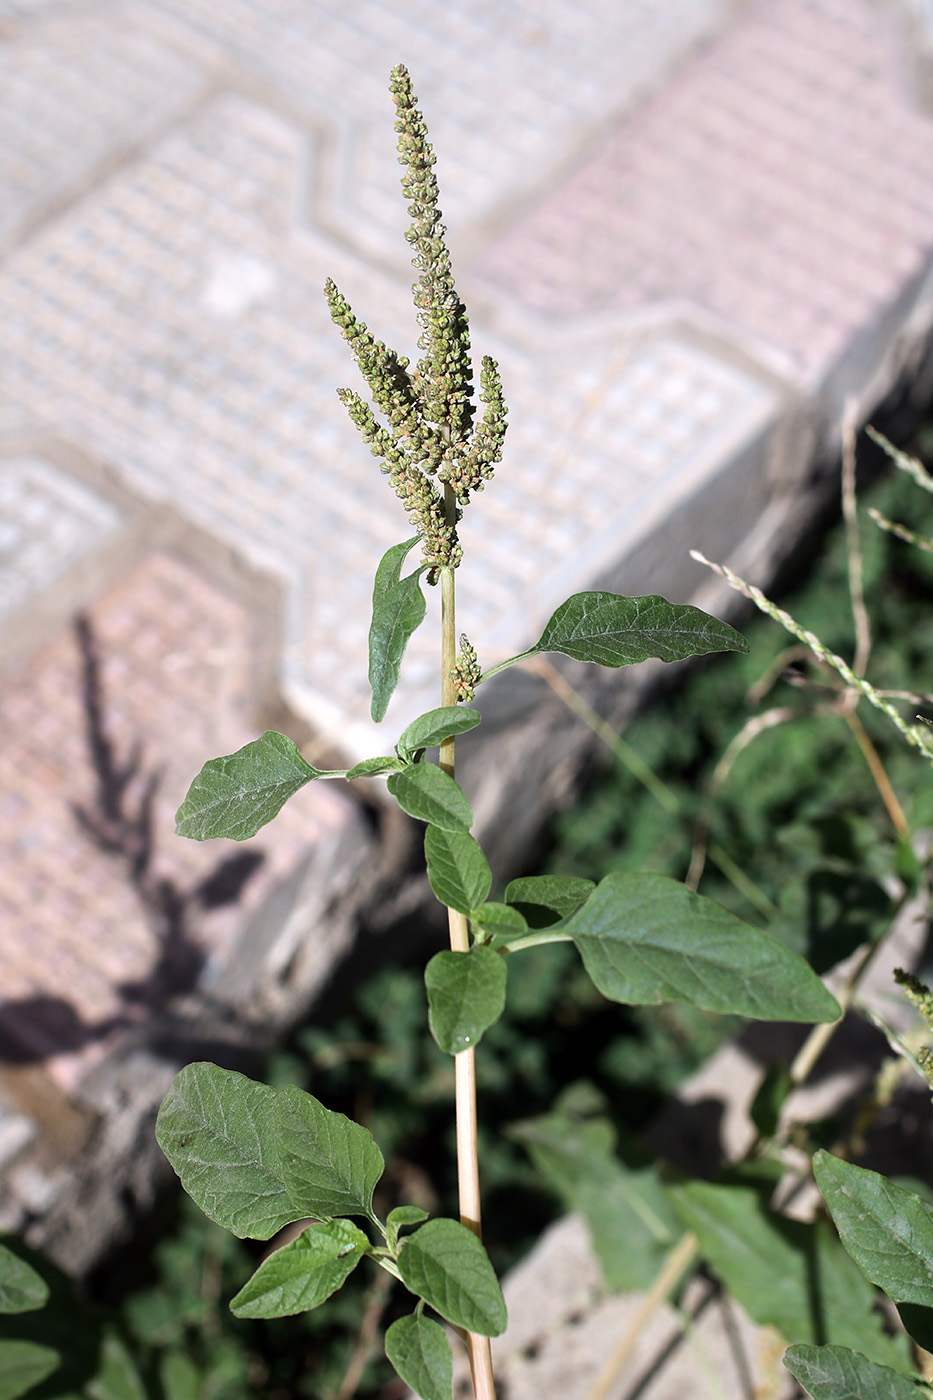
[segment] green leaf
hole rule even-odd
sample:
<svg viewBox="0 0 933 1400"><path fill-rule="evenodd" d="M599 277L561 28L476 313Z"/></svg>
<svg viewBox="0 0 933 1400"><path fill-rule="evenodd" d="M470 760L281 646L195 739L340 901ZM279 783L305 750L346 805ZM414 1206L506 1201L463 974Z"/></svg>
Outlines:
<svg viewBox="0 0 933 1400"><path fill-rule="evenodd" d="M487 1028L499 1019L505 1006L507 978L506 959L489 947L475 944L468 952L441 951L429 960L424 974L429 1004L429 1026L436 1043L446 1053L455 1055L479 1042Z"/></svg>
<svg viewBox="0 0 933 1400"><path fill-rule="evenodd" d="M855 1347L878 1363L902 1366L906 1358L903 1334L898 1340L885 1335L881 1317L874 1311L875 1293L825 1223L811 1224L786 1219L767 1210L757 1187L692 1181L682 1186L669 1188L669 1195L687 1227L696 1234L701 1252L725 1285L758 1324L774 1326L788 1342L821 1343Z"/></svg>
<svg viewBox="0 0 933 1400"><path fill-rule="evenodd" d="M507 1324L507 1312L499 1284L482 1243L467 1227L452 1219L441 1218L429 1221L401 1241L397 1261L402 1280L407 1287L453 1324L482 1335L496 1336L504 1332Z"/></svg>
<svg viewBox="0 0 933 1400"><path fill-rule="evenodd" d="M349 1221L339 1219L310 1224L293 1240L269 1255L230 1303L230 1310L239 1318L275 1318L289 1316L316 1308L341 1287L371 1245L368 1237Z"/></svg>
<svg viewBox="0 0 933 1400"><path fill-rule="evenodd" d="M274 1119L275 1089L213 1064L201 1062L189 1065L177 1075L161 1107L156 1124L156 1139L180 1178L183 1187L209 1218L241 1238L268 1239L286 1224L302 1217L303 1211L292 1204L287 1191L275 1139Z"/></svg>
<svg viewBox="0 0 933 1400"><path fill-rule="evenodd" d="M912 1380L886 1366L872 1362L856 1351L837 1346L794 1345L785 1354L784 1365L815 1400L919 1400L924 1393Z"/></svg>
<svg viewBox="0 0 933 1400"><path fill-rule="evenodd" d="M175 834L197 840L224 837L240 841L251 837L275 816L288 799L313 779L346 776L344 770L318 770L305 761L293 741L271 729L233 754L207 761L191 785L186 797L176 814Z"/></svg>
<svg viewBox="0 0 933 1400"><path fill-rule="evenodd" d="M49 1288L39 1274L27 1263L6 1246L0 1243L0 1314L14 1314L36 1310L45 1304L49 1296Z"/></svg>
<svg viewBox="0 0 933 1400"><path fill-rule="evenodd" d="M0 1344L0 1400L13 1400L25 1394L59 1367L61 1360L58 1352L50 1347L27 1340L2 1340Z"/></svg>
<svg viewBox="0 0 933 1400"><path fill-rule="evenodd" d="M427 827L424 845L428 877L434 894L441 903L468 916L483 903L491 888L491 872L485 856L476 840L467 831L445 830L433 824Z"/></svg>
<svg viewBox="0 0 933 1400"><path fill-rule="evenodd" d="M147 1400L147 1392L131 1355L126 1345L116 1333L109 1331L104 1338L98 1373L85 1389L88 1400Z"/></svg>
<svg viewBox="0 0 933 1400"><path fill-rule="evenodd" d="M468 831L474 819L468 800L453 778L433 763L418 763L407 767L401 772L390 775L387 784L388 791L408 815L448 831Z"/></svg>
<svg viewBox="0 0 933 1400"><path fill-rule="evenodd" d="M423 1400L452 1400L453 1392L451 1350L446 1336L439 1324L417 1313L396 1320L386 1331L384 1342L386 1356L401 1379L412 1392Z"/></svg>
<svg viewBox="0 0 933 1400"><path fill-rule="evenodd" d="M425 617L426 605L420 586L421 566L413 573L392 583L377 598L380 576L378 571L373 598L373 611L369 637L369 679L372 690L371 717L377 723L385 717L389 702L398 682L402 658L409 639Z"/></svg>
<svg viewBox="0 0 933 1400"><path fill-rule="evenodd" d="M525 1147L542 1179L558 1193L567 1211L584 1215L608 1288L619 1291L647 1289L682 1230L654 1167L631 1169L616 1156L614 1129L605 1118L585 1119L557 1108L553 1113L518 1124L510 1131Z"/></svg>
<svg viewBox="0 0 933 1400"><path fill-rule="evenodd" d="M293 1085L279 1092L275 1106L275 1134L282 1171L289 1195L300 1216L371 1216L373 1191L384 1170L384 1160L369 1131L340 1113L326 1109L314 1097Z"/></svg>
<svg viewBox="0 0 933 1400"><path fill-rule="evenodd" d="M933 1206L878 1173L847 1163L821 1150L814 1157L814 1174L844 1245L869 1280L883 1289L896 1302L933 1307Z"/></svg>
<svg viewBox="0 0 933 1400"><path fill-rule="evenodd" d="M487 901L471 911L469 917L475 929L490 937L499 936L504 938L519 937L527 931L528 926L524 916L520 910L508 904L491 901Z"/></svg>
<svg viewBox="0 0 933 1400"><path fill-rule="evenodd" d="M606 876L583 906L561 928L574 940L590 977L606 998L627 1004L655 1004L666 1001L684 1002L717 1012L743 1015L763 1020L804 1021L833 1021L841 1015L838 1005L806 963L777 940L741 920L725 908L665 876L642 873L614 873Z"/></svg>
<svg viewBox="0 0 933 1400"><path fill-rule="evenodd" d="M933 1347L933 1309L909 1303L901 1303L897 1305L897 1310L904 1328L914 1341L924 1350L929 1352Z"/></svg>
<svg viewBox="0 0 933 1400"><path fill-rule="evenodd" d="M390 1250L396 1252L400 1230L407 1226L420 1224L428 1219L428 1212L420 1207L409 1205L397 1207L390 1211L386 1222L387 1240Z"/></svg>
<svg viewBox="0 0 933 1400"><path fill-rule="evenodd" d="M417 535L408 540L393 546L385 553L379 563L375 574L372 599L374 608L391 588L399 582L404 561L410 551L419 541L421 536Z"/></svg>
<svg viewBox="0 0 933 1400"><path fill-rule="evenodd" d="M203 1377L199 1368L186 1353L179 1351L172 1351L161 1354L159 1366L159 1378L163 1394L171 1400L202 1400L204 1392L202 1385Z"/></svg>
<svg viewBox="0 0 933 1400"><path fill-rule="evenodd" d="M351 780L363 777L381 776L388 773L400 771L405 765L402 760L395 757L386 756L366 759L357 764L346 773L347 780Z"/></svg>
<svg viewBox="0 0 933 1400"><path fill-rule="evenodd" d="M409 757L422 750L439 745L443 740L470 731L482 721L479 711L457 705L437 708L423 714L409 724L402 733L397 744L397 750L400 755Z"/></svg>
<svg viewBox="0 0 933 1400"><path fill-rule="evenodd" d="M570 915L583 904L596 887L592 880L576 877L544 875L519 878L510 882L505 891L505 902L518 908L532 929L544 928Z"/></svg>
<svg viewBox="0 0 933 1400"><path fill-rule="evenodd" d="M758 1133L764 1138L772 1138L776 1133L782 1109L793 1087L793 1083L788 1066L776 1062L768 1068L759 1085L749 1109L749 1116Z"/></svg>
<svg viewBox="0 0 933 1400"><path fill-rule="evenodd" d="M690 605L672 604L658 595L631 598L600 591L575 594L554 612L536 646L485 671L482 680L521 660L540 653L557 652L582 661L615 668L653 658L668 662L719 651L748 652L748 643L735 629Z"/></svg>

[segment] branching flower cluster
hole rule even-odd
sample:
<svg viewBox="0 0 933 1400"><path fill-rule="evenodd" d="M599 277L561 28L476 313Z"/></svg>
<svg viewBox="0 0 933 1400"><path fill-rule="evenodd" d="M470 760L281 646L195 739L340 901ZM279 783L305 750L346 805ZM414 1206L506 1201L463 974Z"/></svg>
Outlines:
<svg viewBox="0 0 933 1400"><path fill-rule="evenodd" d="M405 170L402 186L413 222L407 234L418 278L412 290L421 333L417 344L423 355L415 367L371 334L330 279L324 289L332 318L347 341L384 423L361 396L349 388L338 392L350 416L389 477L423 543L424 559L433 579L440 568L456 567L462 556L455 526L472 492L481 490L500 460L508 418L497 364L490 356L483 357L480 380L481 421L476 426L468 318L454 284L440 211L433 153L406 68L400 65L392 72L391 89L396 104L399 159Z"/></svg>

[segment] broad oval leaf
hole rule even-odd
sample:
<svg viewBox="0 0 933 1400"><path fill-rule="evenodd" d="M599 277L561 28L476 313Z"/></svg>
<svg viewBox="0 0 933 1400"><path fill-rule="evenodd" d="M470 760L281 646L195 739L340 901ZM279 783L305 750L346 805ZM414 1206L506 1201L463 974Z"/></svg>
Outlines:
<svg viewBox="0 0 933 1400"><path fill-rule="evenodd" d="M467 1227L452 1219L441 1218L429 1221L401 1241L397 1261L402 1280L407 1287L453 1324L485 1336L496 1336L504 1332L507 1324L507 1311L499 1284L482 1243Z"/></svg>
<svg viewBox="0 0 933 1400"><path fill-rule="evenodd" d="M104 1337L97 1374L86 1387L85 1394L89 1400L148 1400L149 1394L141 1378L134 1360L127 1345L114 1330L110 1330Z"/></svg>
<svg viewBox="0 0 933 1400"><path fill-rule="evenodd" d="M453 778L435 764L422 762L407 767L401 772L390 775L387 784L388 790L405 812L414 818L448 831L468 831L473 822L473 814L468 800Z"/></svg>
<svg viewBox="0 0 933 1400"><path fill-rule="evenodd" d="M289 1316L316 1308L341 1287L371 1245L368 1237L348 1220L338 1219L311 1224L294 1239L268 1256L231 1302L230 1309L239 1318L273 1318Z"/></svg>
<svg viewBox="0 0 933 1400"><path fill-rule="evenodd" d="M16 1400L58 1369L62 1359L54 1348L27 1340L0 1340L0 1400Z"/></svg>
<svg viewBox="0 0 933 1400"><path fill-rule="evenodd" d="M421 1315L413 1314L397 1320L386 1330L384 1342L386 1356L400 1378L420 1400L453 1400L452 1359L450 1346L441 1325Z"/></svg>
<svg viewBox="0 0 933 1400"><path fill-rule="evenodd" d="M509 904L492 901L488 901L470 911L469 915L472 925L486 935L507 938L519 937L527 931L528 927L526 919L519 909Z"/></svg>
<svg viewBox="0 0 933 1400"><path fill-rule="evenodd" d="M156 1124L156 1139L181 1181L183 1187L209 1218L241 1238L268 1239L286 1224L301 1218L304 1212L293 1205L287 1191L275 1139L274 1118L276 1090L237 1073L206 1062L190 1064L177 1075L161 1107Z"/></svg>
<svg viewBox="0 0 933 1400"><path fill-rule="evenodd" d="M279 1091L274 1109L275 1135L282 1173L291 1200L301 1216L329 1217L355 1215L371 1216L373 1191L384 1170L384 1159L370 1132L344 1115L327 1109L313 1096L293 1085Z"/></svg>
<svg viewBox="0 0 933 1400"><path fill-rule="evenodd" d="M424 974L429 1004L429 1026L436 1043L446 1053L455 1055L477 1044L487 1028L501 1016L506 1000L507 972L505 959L491 948L476 944L468 952L442 951L431 957Z"/></svg>
<svg viewBox="0 0 933 1400"><path fill-rule="evenodd" d="M408 725L399 738L397 749L400 755L410 755L418 751L438 745L447 738L465 733L476 727L482 721L479 711L460 705L440 707L423 714Z"/></svg>
<svg viewBox="0 0 933 1400"><path fill-rule="evenodd" d="M756 1186L715 1184L695 1180L667 1190L669 1197L688 1229L697 1236L700 1251L735 1298L758 1324L774 1326L789 1343L827 1343L855 1347L880 1364L902 1365L907 1359L906 1338L886 1336L882 1317L875 1311L876 1294L824 1221L815 1224L786 1219L767 1209Z"/></svg>
<svg viewBox="0 0 933 1400"><path fill-rule="evenodd" d="M429 825L425 833L424 847L429 882L436 897L441 903L467 916L485 901L491 887L491 871L481 847L468 832L461 830L445 830L435 825Z"/></svg>
<svg viewBox="0 0 933 1400"><path fill-rule="evenodd" d="M348 780L352 780L363 777L381 776L393 772L400 771L405 765L399 758L388 756L381 756L363 760L347 771L346 776Z"/></svg>
<svg viewBox="0 0 933 1400"><path fill-rule="evenodd" d="M919 1400L923 1393L911 1379L886 1366L872 1362L855 1350L837 1346L795 1345L787 1350L783 1364L815 1400Z"/></svg>
<svg viewBox="0 0 933 1400"><path fill-rule="evenodd" d="M607 1285L615 1291L648 1289L682 1230L655 1167L630 1168L618 1157L615 1132L605 1118L582 1118L558 1108L547 1115L514 1125L509 1133L525 1146L541 1179L560 1195L566 1210L584 1215Z"/></svg>
<svg viewBox="0 0 933 1400"><path fill-rule="evenodd" d="M715 1012L737 1014L763 1020L829 1022L839 1018L839 1006L804 960L769 935L748 924L712 900L695 893L669 877L643 873L613 873L604 878L583 906L561 928L572 938L595 985L608 999L627 1004L655 1004L667 1001L685 1002Z"/></svg>
<svg viewBox="0 0 933 1400"><path fill-rule="evenodd" d="M49 1287L35 1269L6 1246L0 1243L0 1314L14 1314L28 1312L41 1308L49 1298Z"/></svg>
<svg viewBox="0 0 933 1400"><path fill-rule="evenodd" d="M371 717L378 724L385 716L389 702L398 682L401 662L408 640L423 620L427 608L420 586L420 576L424 569L420 568L413 573L391 585L378 601L374 600L372 620L369 635L369 679L372 690Z"/></svg>
<svg viewBox="0 0 933 1400"><path fill-rule="evenodd" d="M394 1253L397 1248L399 1233L403 1227L420 1224L428 1219L428 1212L420 1207L410 1205L398 1206L390 1211L386 1221L387 1241L389 1247Z"/></svg>
<svg viewBox="0 0 933 1400"><path fill-rule="evenodd" d="M748 651L748 643L735 629L693 606L673 604L658 595L630 598L600 590L575 594L554 612L538 642L527 651L487 670L483 680L517 662L540 653L557 652L585 662L616 668L654 658L669 662L718 651Z"/></svg>
<svg viewBox="0 0 933 1400"><path fill-rule="evenodd" d="M505 901L519 909L531 928L544 928L570 915L583 904L596 887L592 880L576 877L545 875L518 878L510 882L505 891Z"/></svg>
<svg viewBox="0 0 933 1400"><path fill-rule="evenodd" d="M240 841L251 837L275 816L288 799L314 778L347 776L343 770L320 770L307 763L292 740L274 731L267 732L231 755L209 760L192 783L184 801L176 813L176 834L198 840L224 837Z"/></svg>
<svg viewBox="0 0 933 1400"><path fill-rule="evenodd" d="M933 1207L920 1197L877 1173L848 1163L821 1150L814 1157L814 1175L846 1249L869 1280L884 1290L895 1302L933 1307Z"/></svg>

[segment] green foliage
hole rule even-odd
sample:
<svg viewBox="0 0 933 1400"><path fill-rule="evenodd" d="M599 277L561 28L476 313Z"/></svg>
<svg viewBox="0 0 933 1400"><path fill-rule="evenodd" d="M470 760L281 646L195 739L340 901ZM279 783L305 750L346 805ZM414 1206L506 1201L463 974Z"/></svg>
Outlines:
<svg viewBox="0 0 933 1400"><path fill-rule="evenodd" d="M373 1192L384 1170L384 1160L370 1133L343 1115L324 1108L315 1098L293 1085L278 1092L275 1107L275 1138L285 1185L297 1214L294 1218L359 1215L371 1218Z"/></svg>
<svg viewBox="0 0 933 1400"><path fill-rule="evenodd" d="M547 927L572 914L580 907L595 889L594 882L585 878L552 876L530 876L511 881L506 889L505 896L507 902L521 912L531 928Z"/></svg>
<svg viewBox="0 0 933 1400"><path fill-rule="evenodd" d="M933 1207L917 1195L896 1185L885 1177L820 1151L814 1158L814 1174L847 1251L869 1279L883 1289L896 1302L933 1307Z"/></svg>
<svg viewBox="0 0 933 1400"><path fill-rule="evenodd" d="M768 1210L757 1186L723 1185L694 1181L670 1190L671 1199L686 1226L697 1236L701 1253L755 1321L775 1327L786 1341L814 1343L825 1340L841 1346L854 1346L881 1364L905 1366L907 1359L903 1336L896 1341L885 1335L882 1318L874 1311L875 1293L844 1251L835 1235L824 1226L789 1220Z"/></svg>
<svg viewBox="0 0 933 1400"><path fill-rule="evenodd" d="M401 1241L398 1254L398 1266L402 1280L408 1288L454 1325L485 1336L496 1336L505 1331L507 1320L506 1306L497 1280L483 1245L473 1232L457 1220L438 1218L427 1222Z"/></svg>
<svg viewBox="0 0 933 1400"><path fill-rule="evenodd" d="M60 1353L53 1348L30 1341L5 1340L0 1342L0 1400L16 1400L58 1369L60 1364Z"/></svg>
<svg viewBox="0 0 933 1400"><path fill-rule="evenodd" d="M871 1361L857 1351L837 1346L795 1345L788 1349L784 1359L785 1366L815 1400L920 1400L930 1392L912 1380L886 1366Z"/></svg>
<svg viewBox="0 0 933 1400"><path fill-rule="evenodd" d="M540 1175L556 1191L568 1211L580 1213L586 1221L593 1247L607 1282L612 1289L646 1290L652 1284L665 1256L678 1237L679 1225L655 1166L630 1167L617 1154L616 1133L607 1118L580 1113L575 1100L581 1095L570 1093L550 1113L514 1126L513 1135L524 1145Z"/></svg>
<svg viewBox="0 0 933 1400"><path fill-rule="evenodd" d="M7 1246L0 1243L0 1313L11 1314L32 1311L43 1306L49 1299L49 1287L34 1268Z"/></svg>
<svg viewBox="0 0 933 1400"><path fill-rule="evenodd" d="M422 1400L453 1400L452 1363L450 1349L442 1328L436 1323L416 1313L397 1320L387 1330L385 1338L386 1354L400 1377Z"/></svg>
<svg viewBox="0 0 933 1400"><path fill-rule="evenodd" d="M311 1224L294 1239L272 1253L230 1303L231 1310L237 1317L280 1318L316 1308L343 1285L360 1260L370 1250L370 1241L363 1232L346 1220L338 1219Z"/></svg>
<svg viewBox="0 0 933 1400"><path fill-rule="evenodd" d="M573 939L596 986L610 999L628 1003L652 1004L664 1001L684 1001L714 1011L728 1011L764 1020L833 1021L841 1015L838 1005L806 963L773 938L733 916L728 910L662 875L608 874L580 909L561 926L563 934Z"/></svg>
<svg viewBox="0 0 933 1400"><path fill-rule="evenodd" d="M424 763L407 767L404 771L390 776L386 786L404 812L415 819L429 823L433 828L449 832L468 832L473 820L472 810L466 797L453 779L437 765Z"/></svg>
<svg viewBox="0 0 933 1400"><path fill-rule="evenodd" d="M425 982L429 1005L429 1025L437 1045L448 1054L455 1055L479 1042L486 1030L501 1016L506 1000L507 972L504 958L488 947L476 944L468 952L440 951L429 961L425 970Z"/></svg>
<svg viewBox="0 0 933 1400"><path fill-rule="evenodd" d="M444 740L470 731L481 723L481 715L476 711L448 706L429 711L410 723L401 733L397 746L399 754L406 762L416 761L422 756L425 749L437 746Z"/></svg>
<svg viewBox="0 0 933 1400"><path fill-rule="evenodd" d="M556 610L534 647L484 672L483 680L522 660L543 653L560 653L581 661L616 668L655 658L668 663L711 652L748 650L746 640L728 625L689 605L673 605L657 595L630 599L604 592L586 592L574 595Z"/></svg>
<svg viewBox="0 0 933 1400"><path fill-rule="evenodd" d="M238 840L248 839L276 815L288 799L314 778L344 776L344 772L327 772L315 768L304 760L293 741L273 731L267 732L231 755L208 761L192 784L176 818L176 834L199 840L222 837Z"/></svg>
<svg viewBox="0 0 933 1400"><path fill-rule="evenodd" d="M482 906L490 891L492 878L490 868L479 844L465 831L444 829L436 825L429 825L426 831L424 846L428 878L436 898L445 905L465 915Z"/></svg>
<svg viewBox="0 0 933 1400"><path fill-rule="evenodd" d="M274 1121L275 1089L209 1063L190 1064L177 1075L158 1115L155 1137L179 1176L183 1186L208 1217L242 1238L269 1239L283 1226L301 1217L288 1194L277 1147Z"/></svg>
<svg viewBox="0 0 933 1400"><path fill-rule="evenodd" d="M427 605L419 583L424 568L419 568L410 575L396 580L379 595L379 572L374 593L372 619L369 636L369 679L372 691L371 714L374 721L379 723L385 716L389 702L398 682L402 658L409 639L424 619ZM405 550L407 546L396 546L395 550Z"/></svg>

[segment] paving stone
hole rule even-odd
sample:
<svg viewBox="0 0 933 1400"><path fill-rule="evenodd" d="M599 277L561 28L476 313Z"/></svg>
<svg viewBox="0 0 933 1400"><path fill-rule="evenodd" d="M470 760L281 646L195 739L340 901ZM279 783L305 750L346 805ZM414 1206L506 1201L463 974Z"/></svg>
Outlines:
<svg viewBox="0 0 933 1400"><path fill-rule="evenodd" d="M205 84L205 73L197 60L157 37L124 11L116 24L112 14L80 15L35 29L28 28L0 46L0 82L5 96L0 112L0 244L18 234L64 198L78 190L115 159L129 151L191 105Z"/></svg>
<svg viewBox="0 0 933 1400"><path fill-rule="evenodd" d="M764 353L802 386L813 390L857 337L930 267L933 202L933 127L904 94L896 28L882 8L855 0L778 0L752 7L601 143L598 149L481 255L481 266L497 291L515 295L538 313L565 319L612 309L631 313L649 304L682 302L713 316L725 333Z"/></svg>
<svg viewBox="0 0 933 1400"><path fill-rule="evenodd" d="M0 621L32 594L55 585L56 579L80 558L101 549L120 527L121 513L107 500L78 481L73 476L38 458L26 457L5 462L0 471Z"/></svg>
<svg viewBox="0 0 933 1400"><path fill-rule="evenodd" d="M52 1067L70 1085L122 1027L136 1024L148 1004L145 988L135 997L126 986L151 979L161 956L221 960L243 918L260 906L277 883L293 874L322 835L339 829L351 815L349 801L322 784L298 794L271 830L249 848L258 852L254 869L242 870L242 892L225 900L204 883L244 849L228 840L202 845L174 837L174 810L205 759L235 749L255 735L248 713L250 655L248 621L244 607L176 558L156 553L98 603L91 613L95 653L99 656L103 727L98 732L96 770L89 754L89 678L71 628L5 677L0 712L5 741L0 757L0 904L5 929L18 929L18 937L0 939L0 1038L8 1058L53 1056ZM151 856L142 884L133 884L127 852L145 844L145 826L122 825L100 794L106 742L113 746L114 771L106 791L113 798L125 769L139 765L126 784L123 809L133 819L151 797ZM181 925L172 925L173 899L181 908ZM226 879L236 885L235 868L228 865Z"/></svg>
<svg viewBox="0 0 933 1400"><path fill-rule="evenodd" d="M456 6L429 0L413 9L378 0L360 0L346 7L319 0L158 0L157 7L200 35L209 35L316 121L336 125L339 145L334 181L323 202L320 216L349 226L362 245L398 261L402 220L397 194L395 154L387 80L390 69L404 60L428 117L449 224L462 231L534 186L549 169L569 159L581 140L635 100L724 18L730 7L722 0L669 0L662 8L648 0L577 5L570 0L546 0L532 7L517 0Z"/></svg>
<svg viewBox="0 0 933 1400"><path fill-rule="evenodd" d="M367 726L366 645L372 572L384 549L408 532L404 516L336 400L335 387L356 375L317 291L336 259L328 249L287 239L288 193L299 138L293 128L243 100L225 98L10 259L0 279L9 314L0 332L2 397L24 415L102 455L139 496L164 501L238 548L254 565L284 576L288 596L282 679L290 698L324 726L356 721L350 742L363 751L373 742ZM775 411L774 397L751 377L674 338L646 337L625 346L597 342L535 361L507 344L493 347L501 357L513 425L501 476L479 497L464 530L476 567L464 571L463 626L502 655L522 649L567 591L586 586L684 492L697 488L727 442L756 433ZM400 289L358 269L349 272L352 300L410 332L412 314ZM408 715L435 702L436 639L426 628L415 638L406 670Z"/></svg>

